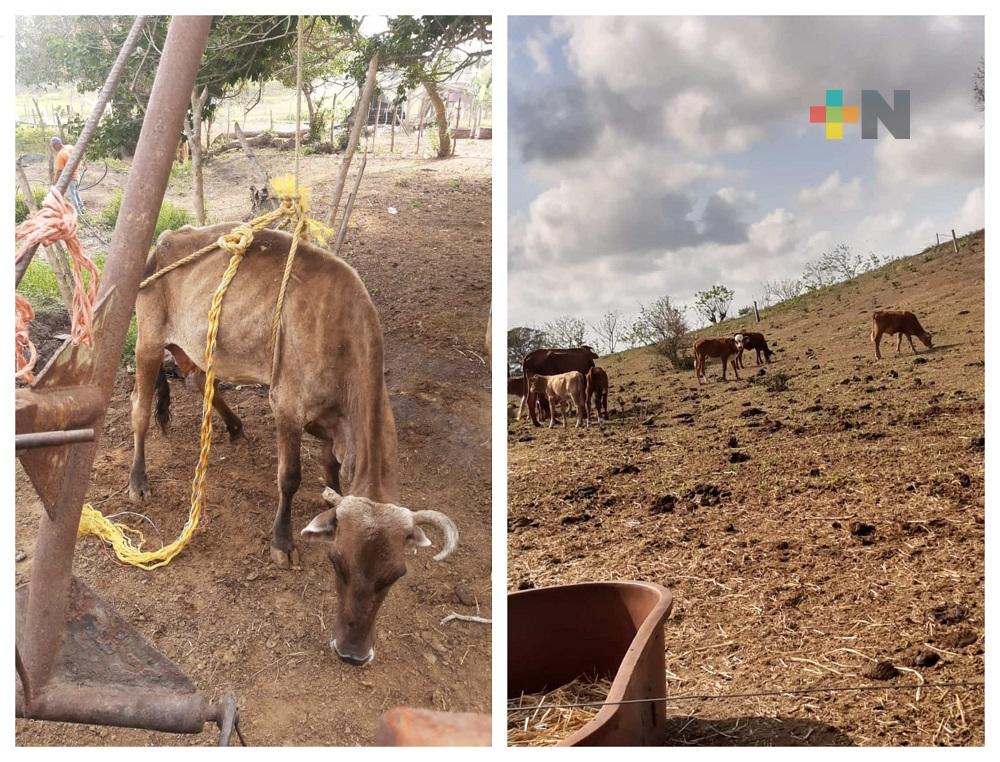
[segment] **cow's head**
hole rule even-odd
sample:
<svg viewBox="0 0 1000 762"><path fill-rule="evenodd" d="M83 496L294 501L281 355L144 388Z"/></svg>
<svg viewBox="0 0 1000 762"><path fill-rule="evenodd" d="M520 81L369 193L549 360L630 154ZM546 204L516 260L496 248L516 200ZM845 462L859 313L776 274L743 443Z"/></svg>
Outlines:
<svg viewBox="0 0 1000 762"><path fill-rule="evenodd" d="M919 337L923 344L928 348L932 348L932 336L930 332L924 331Z"/></svg>
<svg viewBox="0 0 1000 762"><path fill-rule="evenodd" d="M595 352L593 348L588 345L584 345L580 348L586 350L586 357L590 360L594 360L599 359L599 355Z"/></svg>
<svg viewBox="0 0 1000 762"><path fill-rule="evenodd" d="M535 395L545 396L547 385L547 381L546 377L537 374L530 377L529 388Z"/></svg>
<svg viewBox="0 0 1000 762"><path fill-rule="evenodd" d="M404 507L355 496L342 496L329 487L324 490L323 498L331 507L314 518L301 532L308 538L324 542L334 570L337 593L337 605L330 646L339 658L354 665L362 665L374 659L375 621L379 608L392 585L406 573L405 555L408 547L426 547L432 544L421 527L434 526L444 534L444 548L433 557L439 561L451 554L459 544L457 527L445 514L431 510L412 511Z"/></svg>
<svg viewBox="0 0 1000 762"><path fill-rule="evenodd" d="M734 336L735 343L737 351L742 351L744 338L743 334L739 333Z"/></svg>

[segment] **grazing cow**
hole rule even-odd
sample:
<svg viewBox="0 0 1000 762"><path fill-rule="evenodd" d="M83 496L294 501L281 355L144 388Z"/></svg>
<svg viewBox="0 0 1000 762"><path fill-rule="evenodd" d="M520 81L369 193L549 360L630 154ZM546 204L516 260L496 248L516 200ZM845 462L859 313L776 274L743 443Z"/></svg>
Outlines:
<svg viewBox="0 0 1000 762"><path fill-rule="evenodd" d="M535 409L535 394L529 378L534 374L553 375L573 371L577 371L584 375L594 366L594 361L599 357L590 346L583 346L578 348L564 349L541 349L533 351L524 358L522 362L523 371L527 386L527 402L529 414L534 425L540 426Z"/></svg>
<svg viewBox="0 0 1000 762"><path fill-rule="evenodd" d="M281 317L277 361L272 374L271 322L291 235L277 230L257 231L223 304L215 354L215 367L220 378L238 383L267 384L277 433L279 499L271 537L271 559L282 568L298 563L292 536L292 501L301 481L300 448L303 430L321 440L321 457L327 488L322 495L330 508L313 517L301 534L324 542L334 571L337 600L330 647L344 661L360 665L372 660L376 615L391 586L405 573L407 548L431 544L421 526L434 526L444 535L444 547L434 558L440 561L456 550L459 532L446 514L431 510L413 511L399 504L396 428L383 375L383 335L376 309L356 272L346 262L307 242L300 243ZM130 498L141 501L151 493L145 462L145 442L155 386L158 392L157 419L164 426L169 412L169 383L157 383L165 347L183 367L196 368L203 386L208 307L231 257L215 251L160 278L139 292L136 307L138 326L135 385L131 396L135 453L129 481ZM205 228L186 227L162 234L147 263L146 276L231 232L237 223L225 223ZM231 433L243 426L230 410L226 421Z"/></svg>
<svg viewBox="0 0 1000 762"><path fill-rule="evenodd" d="M915 355L917 351L913 343L912 337L917 336L927 348L932 348L932 337L930 333L924 330L916 316L910 311L875 311L873 315L873 321L870 339L875 345L875 351L876 359L881 359L880 346L881 337L885 334L897 335L897 353L900 352L902 339L905 335Z"/></svg>
<svg viewBox="0 0 1000 762"><path fill-rule="evenodd" d="M762 355L767 364L770 364L774 353L770 350L763 334L758 332L742 332L743 339L742 348L737 356L737 367L744 368L742 357L745 350L751 349L756 351L756 363L758 366L762 364Z"/></svg>
<svg viewBox="0 0 1000 762"><path fill-rule="evenodd" d="M586 414L586 424L589 428L589 403L587 399L587 385L585 376L577 370L548 376L539 374L532 375L529 384L529 391L537 395L543 396L547 399L550 409L549 429L555 425L555 413L557 404L562 415L564 428L567 428L567 417L566 402L575 402L577 422L575 426L580 427Z"/></svg>
<svg viewBox="0 0 1000 762"><path fill-rule="evenodd" d="M695 341L693 345L693 350L696 374L698 378L699 384L703 383L703 378L707 378L705 371L705 360L710 357L718 357L722 359L722 380L727 380L726 374L727 364L731 362L736 379L739 380L736 359L743 346L743 334L738 334L733 338L706 338Z"/></svg>
<svg viewBox="0 0 1000 762"><path fill-rule="evenodd" d="M603 420L608 420L608 415L607 402L609 383L606 371L602 368L596 365L587 372L587 394L588 404L592 402L593 406L596 410L599 424L602 420L602 410L603 412Z"/></svg>

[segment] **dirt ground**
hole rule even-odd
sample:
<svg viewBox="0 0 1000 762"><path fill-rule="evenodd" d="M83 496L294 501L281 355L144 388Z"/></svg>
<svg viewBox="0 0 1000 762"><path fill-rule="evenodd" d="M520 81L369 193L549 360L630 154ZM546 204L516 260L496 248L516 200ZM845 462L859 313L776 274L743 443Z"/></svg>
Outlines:
<svg viewBox="0 0 1000 762"><path fill-rule="evenodd" d="M508 584L511 590L590 580L633 579L657 582L673 590L674 607L666 626L667 694L728 694L813 686L882 685L871 671L878 661L890 661L898 672L885 686L984 680L984 236L963 238L959 255L947 244L768 314L759 326L733 321L715 334L760 329L776 351L775 363L760 369L748 352L742 381L721 382L719 360L709 362L710 383L699 388L693 371L677 372L644 348L598 360L609 373L611 421L600 429L534 429L527 420L509 424ZM983 745L984 697L982 688L930 688L688 701L668 704L669 743L677 745ZM913 310L934 336L934 349L896 354L893 338L884 337L882 362L876 362L869 336L873 304ZM788 390L771 392L759 382L778 373L788 374Z"/></svg>
<svg viewBox="0 0 1000 762"><path fill-rule="evenodd" d="M410 558L408 573L391 590L379 616L375 662L360 669L333 659L327 645L335 596L332 570L321 547L300 542L302 571L281 571L269 565L268 548L277 495L273 423L264 388L228 389L224 397L243 419L248 440L231 445L222 425L217 425L209 469L206 517L193 543L168 567L151 573L120 565L95 538L78 544L74 571L190 676L200 691L212 698L232 690L238 698L245 735L251 745L370 745L380 712L401 704L444 710L489 712L491 683L491 629L480 624L439 621L452 611L491 617L489 376L483 346L491 294L491 142L460 141L456 157L443 162L415 156L413 139L397 138L395 155L388 155L388 136L380 136L363 181L342 256L359 271L380 312L385 338L387 379L398 429L401 495L407 507L440 509L458 525L462 542L453 557L436 564L426 550ZM139 509L127 503L126 484L132 449L129 416L130 374L121 372L102 437L88 499L105 514L138 509L155 523L164 542L174 539L186 519L197 445L201 395L174 380L174 418L167 436L151 428L147 455L154 496ZM18 745L211 745L218 733L182 736L100 727L17 721ZM215 158L205 174L210 220L240 219L248 210L251 166L238 151ZM17 566L17 583L28 581L40 505L23 472L17 471L17 550L27 555ZM296 532L324 508L317 446L304 438L303 481L294 505L293 527ZM302 181L314 189L315 217L325 219L323 198L340 157L304 156ZM273 176L292 168L292 153L268 148L257 153ZM98 208L125 176L114 171L100 186L82 194L92 210ZM171 182L168 200L192 208L183 184ZM31 177L40 178L44 165L36 163Z"/></svg>

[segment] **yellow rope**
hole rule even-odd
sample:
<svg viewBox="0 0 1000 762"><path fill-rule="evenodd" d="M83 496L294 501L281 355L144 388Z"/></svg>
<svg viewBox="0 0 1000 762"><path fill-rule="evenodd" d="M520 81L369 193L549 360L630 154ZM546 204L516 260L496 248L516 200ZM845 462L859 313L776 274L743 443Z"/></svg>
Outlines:
<svg viewBox="0 0 1000 762"><path fill-rule="evenodd" d="M179 537L171 543L153 551L143 551L144 538L142 533L107 519L89 503L83 506L78 536L94 534L110 544L119 560L146 570L152 570L168 564L190 541L199 523L203 508L205 486L212 431L212 406L215 390L215 375L214 360L223 299L253 238L253 231L248 227L240 227L219 239L218 246L230 252L230 262L213 296L208 316L208 327L206 335L206 372L203 415L200 432L200 449L191 491L191 506L188 519ZM133 542L129 534L136 535L138 543Z"/></svg>

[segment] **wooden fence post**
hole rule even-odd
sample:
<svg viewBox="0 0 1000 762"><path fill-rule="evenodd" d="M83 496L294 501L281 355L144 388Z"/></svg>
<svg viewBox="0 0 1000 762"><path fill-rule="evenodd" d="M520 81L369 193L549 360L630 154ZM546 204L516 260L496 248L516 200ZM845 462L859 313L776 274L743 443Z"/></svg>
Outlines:
<svg viewBox="0 0 1000 762"><path fill-rule="evenodd" d="M958 253L959 249L957 242L957 238L954 229L951 230L952 235L954 251L956 253Z"/></svg>
<svg viewBox="0 0 1000 762"><path fill-rule="evenodd" d="M760 322L760 318L758 306L756 300L753 301L753 305L755 316L756 322L758 323Z"/></svg>

